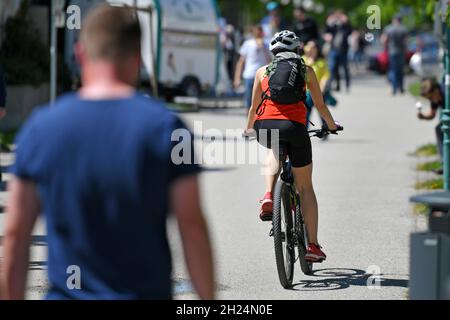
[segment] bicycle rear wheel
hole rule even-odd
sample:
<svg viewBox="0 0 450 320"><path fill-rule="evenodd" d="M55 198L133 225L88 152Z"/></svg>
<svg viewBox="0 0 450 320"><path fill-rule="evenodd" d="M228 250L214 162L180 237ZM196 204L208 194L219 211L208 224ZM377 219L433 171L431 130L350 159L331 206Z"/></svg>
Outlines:
<svg viewBox="0 0 450 320"><path fill-rule="evenodd" d="M293 230L293 215L291 206L290 191L288 185L281 180L279 180L275 188L274 197L273 220L272 219L276 263L279 279L281 284L284 288L288 288L292 287L295 257Z"/></svg>
<svg viewBox="0 0 450 320"><path fill-rule="evenodd" d="M304 223L303 214L302 216L300 200L298 194L297 197L295 212L295 221L297 230L298 242L298 249L299 261L302 272L306 275L311 275L313 272L313 263L307 261L305 257L306 255L306 250L308 242L308 239L306 227Z"/></svg>

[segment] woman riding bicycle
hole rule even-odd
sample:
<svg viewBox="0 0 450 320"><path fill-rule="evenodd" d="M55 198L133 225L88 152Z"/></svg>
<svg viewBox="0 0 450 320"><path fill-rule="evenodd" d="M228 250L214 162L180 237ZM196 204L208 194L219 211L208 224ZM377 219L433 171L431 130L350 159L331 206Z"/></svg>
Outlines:
<svg viewBox="0 0 450 320"><path fill-rule="evenodd" d="M249 111L246 133L256 130L258 142L271 150L268 155L267 162L270 172L265 172L266 192L262 202L260 217L263 221L271 220L273 208L272 194L280 172L280 155L271 148L273 143L271 134L272 130L278 130L279 140L286 148L287 154L291 163L296 186L302 200L301 204L309 238L306 259L312 262L320 262L326 259L326 255L321 249L317 239L318 225L318 206L312 182L312 152L310 138L306 126L306 120L307 110L305 106L306 92L306 87L308 87L315 106L326 123L330 132L335 133L340 127L334 120L324 101L316 75L311 67L307 67L298 54L300 41L292 31L281 31L274 36L270 45L270 50L275 57L274 62L268 66L261 67L256 73L253 94L252 105ZM297 89L301 97L298 102L289 104L275 102L274 93L271 86L274 81L284 77L274 76L278 65L284 60L289 60L288 64L284 64L285 68L294 65L296 69L285 77L286 81L291 83L295 74L301 74L302 83ZM279 85L275 89L283 87Z"/></svg>

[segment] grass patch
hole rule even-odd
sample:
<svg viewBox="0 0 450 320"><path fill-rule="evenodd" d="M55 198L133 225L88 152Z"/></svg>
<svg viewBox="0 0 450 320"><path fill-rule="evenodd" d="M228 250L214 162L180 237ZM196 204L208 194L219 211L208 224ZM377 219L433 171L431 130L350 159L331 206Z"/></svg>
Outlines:
<svg viewBox="0 0 450 320"><path fill-rule="evenodd" d="M0 133L0 147L4 149L11 149L12 144L13 145L17 131L9 131L11 132L6 132Z"/></svg>
<svg viewBox="0 0 450 320"><path fill-rule="evenodd" d="M433 144L432 143L417 147L419 148L415 151L414 151L412 155L415 156L420 157L433 156L438 154L438 152L436 144Z"/></svg>
<svg viewBox="0 0 450 320"><path fill-rule="evenodd" d="M433 179L421 182L416 183L415 188L419 190L423 189L426 190L442 190L444 187L444 182L443 178L439 178L437 179Z"/></svg>
<svg viewBox="0 0 450 320"><path fill-rule="evenodd" d="M413 209L414 214L419 215L428 215L429 210L428 206L424 204L421 204L417 203L419 204L414 204Z"/></svg>
<svg viewBox="0 0 450 320"><path fill-rule="evenodd" d="M194 106L190 104L182 104L168 103L167 105L170 110L177 112L188 112L197 111L197 108Z"/></svg>
<svg viewBox="0 0 450 320"><path fill-rule="evenodd" d="M415 82L411 84L410 83L408 90L411 95L415 97L420 97L420 82Z"/></svg>
<svg viewBox="0 0 450 320"><path fill-rule="evenodd" d="M416 169L419 171L421 171L432 172L442 168L442 164L441 161L437 160L437 161L426 162L424 163L418 164Z"/></svg>

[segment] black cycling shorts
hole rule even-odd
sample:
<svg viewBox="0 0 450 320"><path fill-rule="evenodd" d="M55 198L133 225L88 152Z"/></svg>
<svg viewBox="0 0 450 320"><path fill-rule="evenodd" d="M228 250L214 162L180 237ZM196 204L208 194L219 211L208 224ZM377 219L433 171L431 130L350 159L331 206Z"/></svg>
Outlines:
<svg viewBox="0 0 450 320"><path fill-rule="evenodd" d="M279 136L281 149L285 149L293 167L299 168L307 166L312 163L312 152L311 141L306 126L298 122L287 120L257 120L254 125L254 129L256 130L258 142L266 148L272 149L272 130L279 130Z"/></svg>

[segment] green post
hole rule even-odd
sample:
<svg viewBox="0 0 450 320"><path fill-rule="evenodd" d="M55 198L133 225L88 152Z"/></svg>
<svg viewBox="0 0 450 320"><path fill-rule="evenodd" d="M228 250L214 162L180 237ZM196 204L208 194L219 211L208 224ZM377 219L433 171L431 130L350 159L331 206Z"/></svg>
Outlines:
<svg viewBox="0 0 450 320"><path fill-rule="evenodd" d="M445 108L442 114L442 128L444 136L443 146L444 178L444 186L445 190L450 191L450 27L447 20L444 25L446 34L446 43L445 64ZM446 12L442 12L443 15L446 15Z"/></svg>

